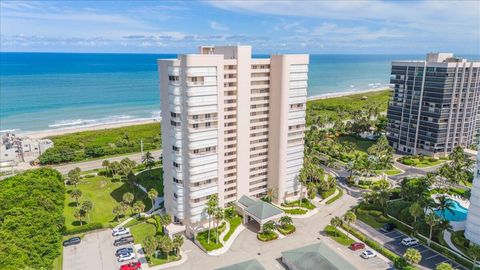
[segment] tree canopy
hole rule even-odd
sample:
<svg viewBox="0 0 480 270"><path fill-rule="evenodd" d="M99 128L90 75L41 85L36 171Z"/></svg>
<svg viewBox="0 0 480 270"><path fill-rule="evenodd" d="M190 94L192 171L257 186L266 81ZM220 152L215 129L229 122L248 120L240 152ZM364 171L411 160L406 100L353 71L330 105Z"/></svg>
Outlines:
<svg viewBox="0 0 480 270"><path fill-rule="evenodd" d="M0 240L0 265L9 267L4 269L22 269L26 268L45 269L51 269L54 259L59 256L64 226L63 210L65 197L65 188L61 174L56 169L43 169L29 170L21 174L0 181Z"/></svg>

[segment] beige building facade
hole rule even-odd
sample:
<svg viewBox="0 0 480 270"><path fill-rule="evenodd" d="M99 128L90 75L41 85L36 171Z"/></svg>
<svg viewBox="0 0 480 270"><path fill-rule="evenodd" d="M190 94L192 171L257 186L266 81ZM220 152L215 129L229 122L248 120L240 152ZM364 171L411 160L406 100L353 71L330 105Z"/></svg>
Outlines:
<svg viewBox="0 0 480 270"><path fill-rule="evenodd" d="M269 58L252 58L251 46L200 47L198 54L181 55L176 59L158 61L161 97L165 208L174 217L174 221L186 225L188 231L199 230L207 220L205 205L210 195L217 194L220 207L236 201L243 195L259 198L273 192L276 203L291 200L299 196L300 189L298 175L303 163L306 99L309 55L273 55Z"/></svg>

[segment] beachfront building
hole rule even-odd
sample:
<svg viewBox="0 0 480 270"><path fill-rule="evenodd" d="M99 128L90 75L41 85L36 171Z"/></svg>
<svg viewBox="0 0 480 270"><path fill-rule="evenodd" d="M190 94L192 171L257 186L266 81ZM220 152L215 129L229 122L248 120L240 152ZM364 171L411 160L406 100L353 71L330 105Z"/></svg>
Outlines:
<svg viewBox="0 0 480 270"><path fill-rule="evenodd" d="M239 200L243 195L258 198L265 196L268 190L275 194L274 201L281 202L298 197L300 189L298 175L303 163L306 97L307 89L308 55L273 55L269 58L252 58L251 46L239 46L213 47L201 47L198 54L181 55L176 59L158 61L160 78L161 100L165 206L167 212L173 216L176 223L181 223L187 227L187 231L200 229L207 221L205 205L211 195L218 194L220 207Z"/></svg>
<svg viewBox="0 0 480 270"><path fill-rule="evenodd" d="M480 245L480 144L479 142L477 157L476 170L476 174L474 179L472 188L471 192L470 203L466 224L465 237L475 244Z"/></svg>
<svg viewBox="0 0 480 270"><path fill-rule="evenodd" d="M423 154L437 156L443 156L449 154L457 145L465 148L473 144L480 125L480 62L469 61L465 59L456 57L450 53L428 53L425 61L392 61L391 82L395 90L389 104L387 115L388 119L387 130L387 137L395 150L410 154Z"/></svg>
<svg viewBox="0 0 480 270"><path fill-rule="evenodd" d="M20 162L30 162L35 160L50 147L53 147L53 142L49 139L34 139L24 136L17 136L12 133L5 133L1 135L0 144L0 163L11 163L13 166Z"/></svg>

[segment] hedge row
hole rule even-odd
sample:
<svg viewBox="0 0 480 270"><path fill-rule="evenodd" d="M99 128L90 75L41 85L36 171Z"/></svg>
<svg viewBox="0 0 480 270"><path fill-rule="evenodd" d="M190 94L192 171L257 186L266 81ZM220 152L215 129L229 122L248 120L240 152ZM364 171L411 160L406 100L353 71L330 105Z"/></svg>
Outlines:
<svg viewBox="0 0 480 270"><path fill-rule="evenodd" d="M66 230L64 234L66 235L70 235L82 233L89 231L105 228L104 227L102 223L91 223L78 227L72 229Z"/></svg>

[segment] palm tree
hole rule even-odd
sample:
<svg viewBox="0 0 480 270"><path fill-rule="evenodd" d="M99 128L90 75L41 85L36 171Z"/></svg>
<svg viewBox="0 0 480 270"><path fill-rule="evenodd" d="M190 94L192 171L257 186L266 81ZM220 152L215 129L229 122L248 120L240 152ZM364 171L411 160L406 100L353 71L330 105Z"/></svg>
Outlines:
<svg viewBox="0 0 480 270"><path fill-rule="evenodd" d="M86 214L84 210L82 209L77 208L76 210L75 208L74 216L79 222L80 220L80 224L82 227L83 223L82 218L85 217L85 213Z"/></svg>
<svg viewBox="0 0 480 270"><path fill-rule="evenodd" d="M151 170L152 168L155 164L155 160L153 156L150 152L147 151L142 159L142 163L149 169L149 175L151 178Z"/></svg>
<svg viewBox="0 0 480 270"><path fill-rule="evenodd" d="M134 197L133 193L127 192L123 195L122 199L125 205L131 206L132 202L133 204L134 198Z"/></svg>
<svg viewBox="0 0 480 270"><path fill-rule="evenodd" d="M137 181L137 177L135 175L131 170L130 172L128 172L127 176L127 180L128 184L132 187L132 192L135 193L135 186Z"/></svg>
<svg viewBox="0 0 480 270"><path fill-rule="evenodd" d="M357 218L354 212L352 211L347 211L343 217L343 221L347 224L348 231L347 229L347 238L349 238L350 223L355 223Z"/></svg>
<svg viewBox="0 0 480 270"><path fill-rule="evenodd" d="M452 210L454 209L454 204L449 198L444 195L437 197L438 201L438 202L436 205L438 210L440 210L442 214L442 216L444 220L447 220L445 216L446 211L448 211L454 215L456 213Z"/></svg>
<svg viewBox="0 0 480 270"><path fill-rule="evenodd" d="M117 221L118 223L119 221L119 216L124 214L124 208L120 205L115 205L112 211L113 215L114 214Z"/></svg>
<svg viewBox="0 0 480 270"><path fill-rule="evenodd" d="M417 264L421 261L422 257L421 253L416 249L412 248L408 248L404 254L403 256L405 259L405 260L411 264Z"/></svg>
<svg viewBox="0 0 480 270"><path fill-rule="evenodd" d="M216 242L218 245L219 237L218 229L219 227L219 223L223 220L224 216L224 212L222 208L221 207L217 207L215 210L214 214L214 218L216 221Z"/></svg>
<svg viewBox="0 0 480 270"><path fill-rule="evenodd" d="M168 214L163 214L165 215L160 216L159 222L160 220L160 225L162 228L162 232L165 232L166 227L170 224L172 223L172 216Z"/></svg>
<svg viewBox="0 0 480 270"><path fill-rule="evenodd" d="M149 235L147 236L146 236L142 244L143 251L144 251L147 256L152 257L156 250L158 245L156 240L153 235Z"/></svg>
<svg viewBox="0 0 480 270"><path fill-rule="evenodd" d="M136 201L133 205L133 209L135 213L139 214L143 212L145 208L145 204L141 201Z"/></svg>
<svg viewBox="0 0 480 270"><path fill-rule="evenodd" d="M273 188L269 187L271 188L267 188L267 190L266 194L262 199L267 202L271 202L277 199L277 190Z"/></svg>
<svg viewBox="0 0 480 270"><path fill-rule="evenodd" d="M343 222L341 218L337 216L337 217L332 218L330 221L331 226L334 227L335 230L334 234L335 232L335 237L337 237L337 228L341 226Z"/></svg>
<svg viewBox="0 0 480 270"><path fill-rule="evenodd" d="M79 200L82 195L82 191L78 189L73 189L70 194L70 196L76 201L76 205L78 209L79 204Z"/></svg>
<svg viewBox="0 0 480 270"><path fill-rule="evenodd" d="M474 262L473 263L473 268L471 269L475 269L477 265L477 261L480 257L480 246L472 243L471 242L470 246L467 251L468 255L472 258Z"/></svg>
<svg viewBox="0 0 480 270"><path fill-rule="evenodd" d="M414 220L415 224L416 222L418 217L419 217L424 213L424 209L422 208L418 202L413 202L409 208L409 213L413 216Z"/></svg>
<svg viewBox="0 0 480 270"><path fill-rule="evenodd" d="M175 254L178 255L180 247L182 246L184 242L184 238L180 235L178 235L178 234L174 236L173 241Z"/></svg>
<svg viewBox="0 0 480 270"><path fill-rule="evenodd" d="M301 170L299 175L298 178L300 185L300 195L299 206L301 206L301 202L303 201L303 186L307 183L309 176L310 178L310 173L307 166L304 165Z"/></svg>
<svg viewBox="0 0 480 270"><path fill-rule="evenodd" d="M211 225L212 217L214 216L215 210L218 205L218 198L216 194L214 194L210 196L208 202L207 202L205 210L208 216L209 221L209 225L207 243L211 242L210 241Z"/></svg>
<svg viewBox="0 0 480 270"><path fill-rule="evenodd" d="M162 251L164 253L165 253L167 261L168 261L169 257L169 253L173 250L174 246L172 241L169 236L162 235L164 236L161 236L157 239L158 243L158 245Z"/></svg>
<svg viewBox="0 0 480 270"><path fill-rule="evenodd" d="M429 237L429 245L432 238L433 227L439 224L440 223L440 219L438 217L434 212L431 212L425 216L425 220L426 224L428 224L430 228Z"/></svg>
<svg viewBox="0 0 480 270"><path fill-rule="evenodd" d="M286 228L288 226L293 224L293 219L289 216L285 216L287 215L283 216L279 219L279 223L280 223L282 228Z"/></svg>
<svg viewBox="0 0 480 270"><path fill-rule="evenodd" d="M89 215L90 213L93 209L93 202L89 200L87 200L82 203L81 208L88 216L88 220L90 221L90 217Z"/></svg>
<svg viewBox="0 0 480 270"><path fill-rule="evenodd" d="M107 175L108 174L110 173L110 162L108 160L104 160L102 163L102 167L103 167Z"/></svg>
<svg viewBox="0 0 480 270"><path fill-rule="evenodd" d="M147 196L151 199L152 205L152 210L153 210L155 202L155 200L158 196L158 191L156 189L152 188L148 191Z"/></svg>
<svg viewBox="0 0 480 270"><path fill-rule="evenodd" d="M264 224L263 224L262 228L262 232L267 233L267 234L272 233L275 229L275 225L273 221L269 221Z"/></svg>

